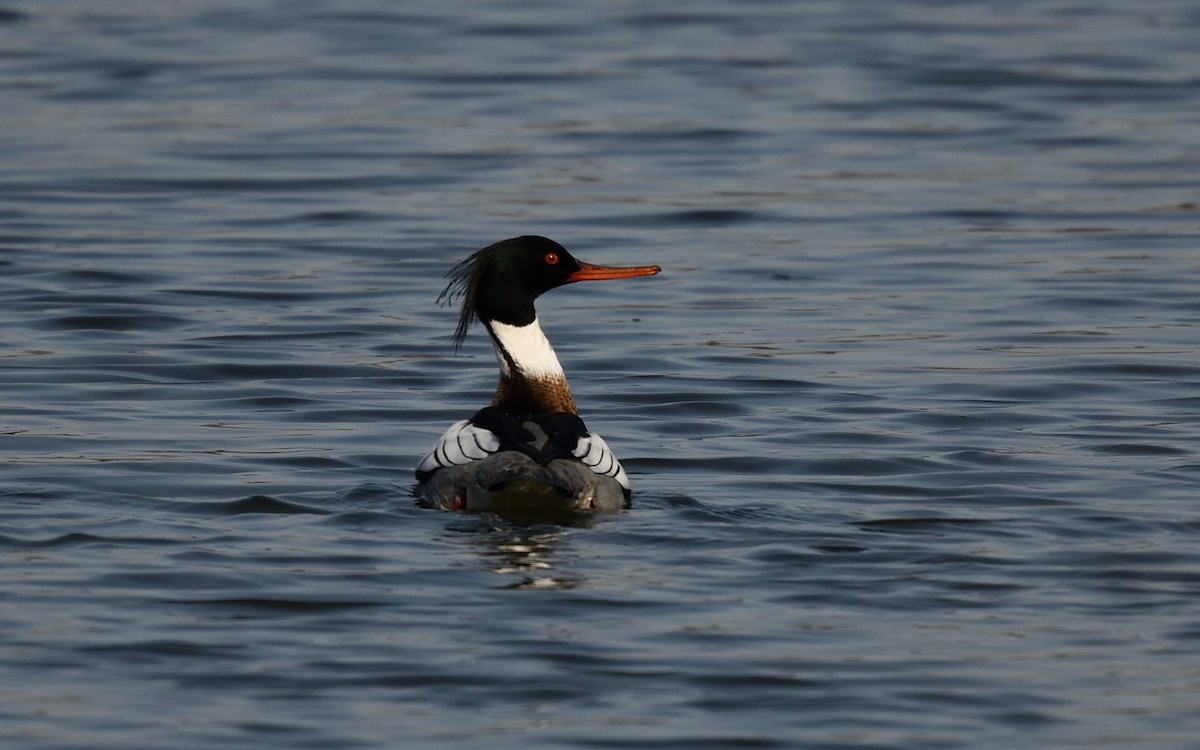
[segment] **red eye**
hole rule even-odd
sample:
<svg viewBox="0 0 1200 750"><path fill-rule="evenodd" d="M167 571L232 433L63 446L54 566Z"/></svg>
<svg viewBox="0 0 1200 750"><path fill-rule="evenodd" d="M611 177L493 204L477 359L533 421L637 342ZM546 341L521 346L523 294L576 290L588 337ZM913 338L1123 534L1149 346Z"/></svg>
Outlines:
<svg viewBox="0 0 1200 750"><path fill-rule="evenodd" d="M544 258L545 263L549 265L556 265L559 261L559 257L556 253L550 252L545 255Z"/></svg>

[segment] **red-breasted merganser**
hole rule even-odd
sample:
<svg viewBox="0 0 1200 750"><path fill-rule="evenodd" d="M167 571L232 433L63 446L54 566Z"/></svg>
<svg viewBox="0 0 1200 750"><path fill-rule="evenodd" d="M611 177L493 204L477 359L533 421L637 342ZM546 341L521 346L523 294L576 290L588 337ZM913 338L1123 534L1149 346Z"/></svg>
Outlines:
<svg viewBox="0 0 1200 750"><path fill-rule="evenodd" d="M478 317L492 338L500 369L499 383L491 405L452 425L417 466L418 494L437 506L450 509L544 512L584 510L617 511L626 506L630 492L627 474L602 438L588 430L579 416L568 381L555 353L539 326L533 300L547 290L578 281L614 279L659 274L659 266L607 267L580 262L558 243L541 236L522 236L498 242L471 255L446 274L450 281L438 300L450 303L460 296L464 302L454 338L456 351L461 345L474 318Z"/></svg>

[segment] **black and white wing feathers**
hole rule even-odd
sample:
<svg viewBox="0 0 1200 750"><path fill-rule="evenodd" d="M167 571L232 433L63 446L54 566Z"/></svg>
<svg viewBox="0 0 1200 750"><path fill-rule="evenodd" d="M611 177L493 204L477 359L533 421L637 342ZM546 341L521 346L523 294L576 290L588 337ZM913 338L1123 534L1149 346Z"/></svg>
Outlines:
<svg viewBox="0 0 1200 750"><path fill-rule="evenodd" d="M462 420L450 426L430 452L422 460L415 471L418 480L423 481L439 469L454 466L461 466L484 458L500 449L500 441L490 430L476 425L469 420Z"/></svg>
<svg viewBox="0 0 1200 750"><path fill-rule="evenodd" d="M628 493L629 481L624 469L601 437L588 431L578 416L565 414L528 415L497 407L488 407L479 411L470 419L456 422L443 434L434 447L421 461L416 470L417 479L423 482L440 469L466 465L498 452L510 450L524 453L543 465L557 458L574 457L598 475L612 477Z"/></svg>
<svg viewBox="0 0 1200 750"><path fill-rule="evenodd" d="M629 481L623 468L604 440L598 435L594 433L587 433L579 439L573 451L574 455L594 472L598 474L614 478L627 492L630 488Z"/></svg>

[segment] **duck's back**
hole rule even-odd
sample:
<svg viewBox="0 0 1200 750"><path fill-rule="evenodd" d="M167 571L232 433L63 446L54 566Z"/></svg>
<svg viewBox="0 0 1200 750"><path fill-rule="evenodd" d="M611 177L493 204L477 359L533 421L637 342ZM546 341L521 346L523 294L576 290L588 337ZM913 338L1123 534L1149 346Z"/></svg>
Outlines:
<svg viewBox="0 0 1200 750"><path fill-rule="evenodd" d="M626 506L630 494L627 475L603 439L588 430L578 415L563 413L532 414L492 405L451 426L417 467L418 493L441 508L519 512L585 510L616 511Z"/></svg>

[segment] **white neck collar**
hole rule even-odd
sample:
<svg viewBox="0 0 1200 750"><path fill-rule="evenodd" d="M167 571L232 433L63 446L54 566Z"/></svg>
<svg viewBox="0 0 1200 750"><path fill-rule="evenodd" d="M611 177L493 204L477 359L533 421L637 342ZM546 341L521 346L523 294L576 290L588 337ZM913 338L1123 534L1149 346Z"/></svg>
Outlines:
<svg viewBox="0 0 1200 750"><path fill-rule="evenodd" d="M565 378L565 374L554 351L535 317L531 323L523 326L516 326L495 321L485 323L491 333L496 347L496 352L503 375L510 375L510 362L525 378L536 379Z"/></svg>

